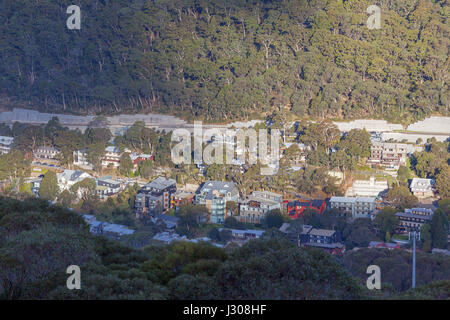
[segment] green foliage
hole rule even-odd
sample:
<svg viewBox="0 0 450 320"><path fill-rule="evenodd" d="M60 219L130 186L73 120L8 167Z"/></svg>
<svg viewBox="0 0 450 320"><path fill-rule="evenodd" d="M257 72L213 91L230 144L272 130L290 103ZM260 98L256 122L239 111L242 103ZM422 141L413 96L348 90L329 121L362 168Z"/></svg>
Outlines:
<svg viewBox="0 0 450 320"><path fill-rule="evenodd" d="M276 228L280 228L284 221L284 217L280 210L279 209L275 209L267 212L264 218L263 224L266 229Z"/></svg>
<svg viewBox="0 0 450 320"><path fill-rule="evenodd" d="M82 0L78 3L88 15L83 15L81 31L68 33L65 27L67 16L59 3L52 1L31 2L23 0L9 0L3 4L0 34L8 35L1 40L0 86L7 95L20 100L38 102L43 109L85 112L174 111L187 117L202 117L208 120L247 118L257 113L289 109L295 116L347 117L384 117L391 120L410 121L436 112L448 113L448 85L446 81L448 34L447 12L440 1L424 1L417 5L415 1L402 0L383 5L383 30L376 31L365 28L366 10L370 1L269 1L178 1L166 2L129 1L103 2ZM23 19L33 11L35 19Z"/></svg>
<svg viewBox="0 0 450 320"><path fill-rule="evenodd" d="M148 179L152 177L154 173L153 164L154 163L150 160L147 160L142 162L138 165L138 169L139 175L143 178Z"/></svg>
<svg viewBox="0 0 450 320"><path fill-rule="evenodd" d="M448 167L444 169L436 176L436 188L439 193L439 197L446 198L450 197L450 167L446 166Z"/></svg>
<svg viewBox="0 0 450 320"><path fill-rule="evenodd" d="M129 154L127 153L123 153L120 158L119 168L119 172L123 175L128 176L132 173L133 169L134 166Z"/></svg>
<svg viewBox="0 0 450 320"><path fill-rule="evenodd" d="M394 187L390 189L389 190L387 196L387 200L402 210L406 208L411 208L413 207L418 203L418 199L412 194L407 186L394 185Z"/></svg>
<svg viewBox="0 0 450 320"><path fill-rule="evenodd" d="M363 130L357 129L351 129L339 143L339 147L344 150L347 154L358 158L361 157L366 157L366 158L370 156L370 145L371 147L370 135L364 128Z"/></svg>
<svg viewBox="0 0 450 320"><path fill-rule="evenodd" d="M446 249L448 245L449 222L446 214L439 208L434 212L433 217L431 223L431 228L432 244L434 248L441 248Z"/></svg>
<svg viewBox="0 0 450 320"><path fill-rule="evenodd" d="M207 208L203 205L184 204L179 207L179 210L176 211L175 215L180 218L177 227L177 232L180 234L190 237L194 236L195 230L203 225L207 222L207 218L209 214Z"/></svg>
<svg viewBox="0 0 450 320"><path fill-rule="evenodd" d="M378 265L381 270L381 274L382 288L389 285L393 287L395 293L406 290L411 289L411 268L412 258L411 253L404 250L395 250L362 248L356 251L348 251L344 254L343 261L345 267L349 270L351 274L360 278L362 283L365 284L367 279L367 267L370 265ZM448 280L450 276L450 258L448 256L417 252L416 257L416 283L418 287L434 281L443 280Z"/></svg>
<svg viewBox="0 0 450 320"><path fill-rule="evenodd" d="M408 180L411 178L410 173L407 167L403 166L400 166L397 173L397 178L400 183L405 186L407 186Z"/></svg>
<svg viewBox="0 0 450 320"><path fill-rule="evenodd" d="M393 234L394 230L395 230L399 223L398 219L395 215L396 211L394 208L386 207L383 210L377 214L374 221L380 231L381 236L386 237L387 234Z"/></svg>
<svg viewBox="0 0 450 320"><path fill-rule="evenodd" d="M421 240L423 244L423 250L426 252L430 251L432 246L432 240L431 231L431 227L429 223L425 223L420 229L420 234Z"/></svg>
<svg viewBox="0 0 450 320"><path fill-rule="evenodd" d="M52 206L46 200L31 198L22 201L0 197L0 298L5 299L217 299L228 300L251 299L361 299L370 296L363 288L367 278L366 267L374 263L382 268L382 286L393 287L394 294L410 288L410 273L411 253L401 250L367 249L346 252L341 262L333 256L321 250L312 248L299 248L292 243L277 237L252 240L240 247L218 248L208 243L174 242L169 245L148 246L138 250L118 242L91 235L88 227L81 216L60 206ZM447 282L431 282L449 278L450 258L446 256L426 254L419 252L417 256L417 280L419 286L429 283L426 287L418 287L416 291L387 297L398 298L408 297L447 298ZM82 290L66 290L66 267L72 264L79 265L82 271ZM131 240L138 248L146 236L141 234Z"/></svg>
<svg viewBox="0 0 450 320"><path fill-rule="evenodd" d="M342 237L347 250L351 250L355 247L367 247L370 241L378 240L375 230L370 220L364 218L360 218L355 220L350 224L348 224L345 228L342 233Z"/></svg>
<svg viewBox="0 0 450 320"><path fill-rule="evenodd" d="M55 200L59 193L59 189L58 184L56 173L52 171L48 171L42 180L39 192L39 196L43 199L52 201Z"/></svg>
<svg viewBox="0 0 450 320"><path fill-rule="evenodd" d="M438 281L434 281L430 283L401 293L393 297L393 299L404 300L449 300L450 286L450 280L442 280Z"/></svg>

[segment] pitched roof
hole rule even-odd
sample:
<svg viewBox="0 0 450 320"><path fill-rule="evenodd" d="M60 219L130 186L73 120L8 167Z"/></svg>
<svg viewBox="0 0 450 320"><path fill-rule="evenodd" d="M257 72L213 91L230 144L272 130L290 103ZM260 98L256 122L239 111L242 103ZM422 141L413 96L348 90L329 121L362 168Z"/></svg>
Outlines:
<svg viewBox="0 0 450 320"><path fill-rule="evenodd" d="M321 236L329 237L334 235L336 231L334 230L320 229L312 228L309 232L310 235Z"/></svg>
<svg viewBox="0 0 450 320"><path fill-rule="evenodd" d="M434 184L434 180L432 179L417 178L413 178L411 182L410 187L411 189L424 190L424 191L430 189Z"/></svg>
<svg viewBox="0 0 450 320"><path fill-rule="evenodd" d="M166 179L163 177L159 177L145 185L145 188L150 188L159 189L161 190L171 186L175 184L176 186L176 181L173 179Z"/></svg>

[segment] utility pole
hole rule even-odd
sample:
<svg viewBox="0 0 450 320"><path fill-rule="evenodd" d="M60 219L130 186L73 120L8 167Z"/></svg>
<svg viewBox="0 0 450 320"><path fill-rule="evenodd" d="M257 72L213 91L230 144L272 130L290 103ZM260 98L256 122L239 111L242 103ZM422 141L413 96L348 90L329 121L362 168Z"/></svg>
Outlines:
<svg viewBox="0 0 450 320"><path fill-rule="evenodd" d="M412 234L413 238L413 242L412 263L412 288L415 288L416 284L416 231L413 231Z"/></svg>

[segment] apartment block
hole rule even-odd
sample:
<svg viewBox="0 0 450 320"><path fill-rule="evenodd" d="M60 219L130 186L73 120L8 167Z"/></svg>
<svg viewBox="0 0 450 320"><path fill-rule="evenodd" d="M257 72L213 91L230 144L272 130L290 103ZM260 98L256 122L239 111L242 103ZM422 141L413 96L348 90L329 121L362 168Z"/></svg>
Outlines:
<svg viewBox="0 0 450 320"><path fill-rule="evenodd" d="M329 209L335 209L344 213L351 214L353 219L360 218L370 218L370 213L374 211L376 202L376 197L340 197L332 196L329 202Z"/></svg>

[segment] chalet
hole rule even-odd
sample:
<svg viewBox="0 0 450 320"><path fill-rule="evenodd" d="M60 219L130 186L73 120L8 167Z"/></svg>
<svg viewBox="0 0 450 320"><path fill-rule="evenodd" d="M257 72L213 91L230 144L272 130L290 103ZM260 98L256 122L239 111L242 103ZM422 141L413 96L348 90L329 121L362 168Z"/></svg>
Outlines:
<svg viewBox="0 0 450 320"><path fill-rule="evenodd" d="M165 229L172 230L174 230L177 226L180 218L174 216L170 216L165 214L154 214L153 217L153 221L154 223L158 223L159 222L164 223L165 227Z"/></svg>
<svg viewBox="0 0 450 320"><path fill-rule="evenodd" d="M73 154L73 159L74 159L73 163L75 166L79 166L79 167L92 169L92 165L88 160L88 152L87 148L85 148L83 149L74 151Z"/></svg>
<svg viewBox="0 0 450 320"><path fill-rule="evenodd" d="M388 184L387 180L376 180L373 176L368 180L355 180L352 186L347 190L346 195L350 197L354 196L365 197L376 197L380 196L388 191Z"/></svg>
<svg viewBox="0 0 450 320"><path fill-rule="evenodd" d="M134 153L130 153L130 158L133 164L135 170L138 166L141 162L148 160L152 160L153 158L153 156L148 154L139 153L133 152Z"/></svg>
<svg viewBox="0 0 450 320"><path fill-rule="evenodd" d="M62 172L57 174L58 186L59 184L60 191L64 190L68 190L75 184L82 181L87 178L92 178L92 176L85 172L77 170L65 170Z"/></svg>
<svg viewBox="0 0 450 320"><path fill-rule="evenodd" d="M296 242L298 246L303 247L301 246L315 247L323 249L333 254L342 254L345 250L345 246L339 242L340 239L338 234L335 230L319 229L313 227L309 225L302 225L296 228L291 228L291 223L284 223L279 230L285 234L291 241Z"/></svg>
<svg viewBox="0 0 450 320"><path fill-rule="evenodd" d="M426 198L433 197L434 195L434 186L435 182L433 179L413 178L410 184L410 189L413 194L418 198Z"/></svg>
<svg viewBox="0 0 450 320"><path fill-rule="evenodd" d="M38 177L30 180L31 186L31 190L33 194L38 195L39 193L40 187L42 182L42 178L40 177Z"/></svg>
<svg viewBox="0 0 450 320"><path fill-rule="evenodd" d="M109 238L115 239L119 239L121 237L125 235L132 235L135 231L123 225L109 223L96 220L95 216L91 215L83 215L84 220L87 222L90 227L90 232L94 234L103 235Z"/></svg>

